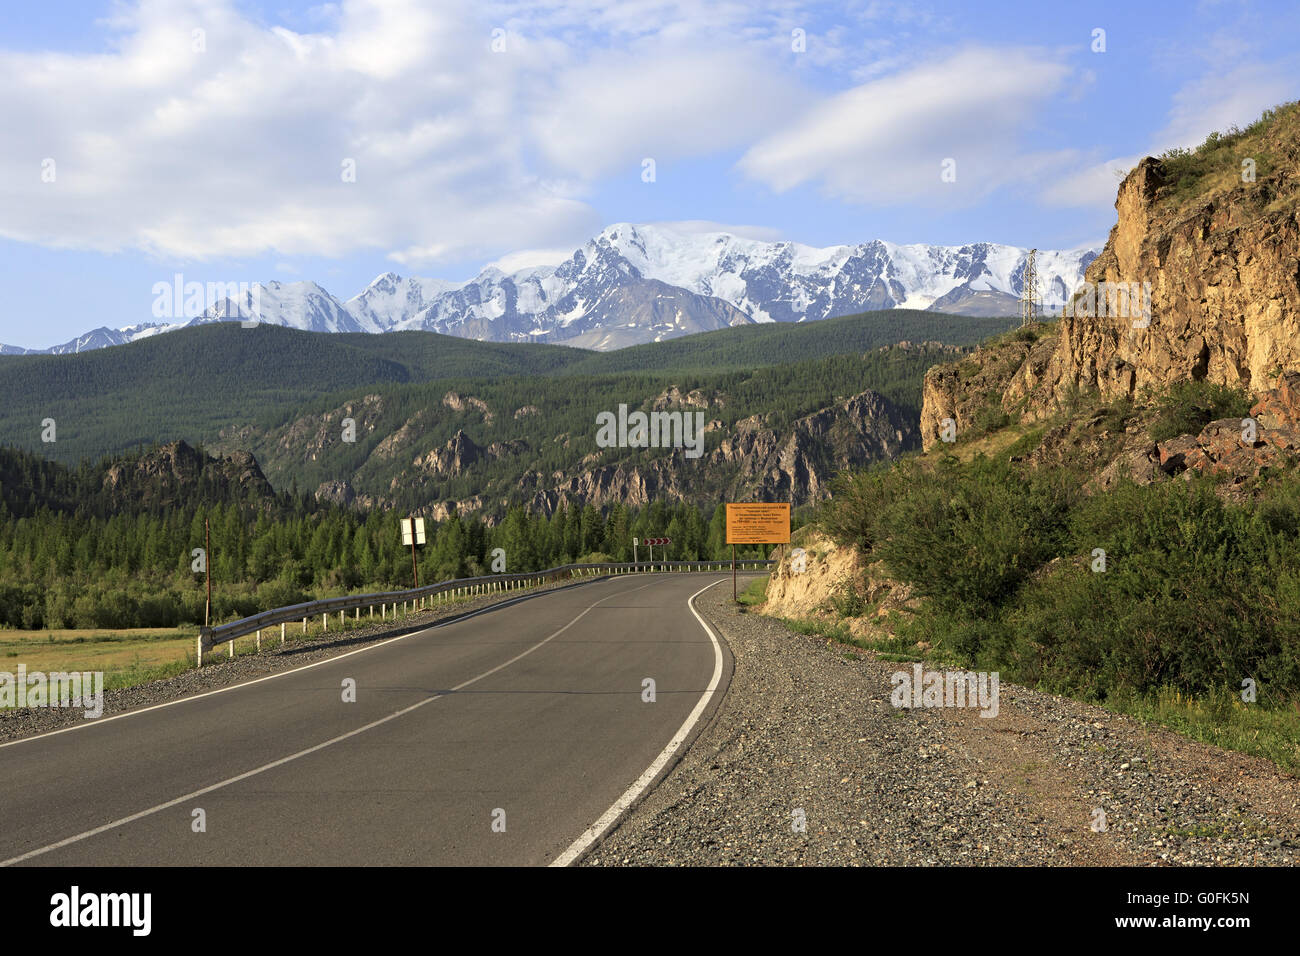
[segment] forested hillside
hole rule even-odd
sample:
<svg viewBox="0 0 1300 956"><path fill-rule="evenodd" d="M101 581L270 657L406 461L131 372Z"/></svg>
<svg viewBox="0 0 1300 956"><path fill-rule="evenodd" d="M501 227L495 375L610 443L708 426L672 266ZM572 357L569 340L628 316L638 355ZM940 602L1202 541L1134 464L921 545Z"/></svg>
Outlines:
<svg viewBox="0 0 1300 956"><path fill-rule="evenodd" d="M554 345L488 343L425 332L402 332L379 335L309 333L268 325L245 329L234 323L218 323L156 336L127 345L65 356L0 356L0 444L24 448L68 464L134 449L139 445L181 439L193 444L213 440L224 430L251 428L268 430L292 421L324 395L336 405L380 386L442 382L451 387L510 378L527 379L515 392L558 393L580 385L546 385L545 377L660 372L749 369L869 350L905 339L967 345L1007 326L1008 320L970 318L921 312L885 311L808 324L734 328L611 353L597 353ZM55 420L55 441L42 440L46 418ZM274 462L264 461L269 473L277 473Z"/></svg>
<svg viewBox="0 0 1300 956"><path fill-rule="evenodd" d="M165 626L202 617L202 589L190 563L209 519L218 619L327 594L408 586L411 565L397 533L397 516L414 512L429 516L433 533L424 557L426 580L484 572L491 548L504 548L509 571L528 570L579 560L631 560L633 537L671 537L671 559L725 558L721 503L729 499L813 500L844 466L885 459L916 445L924 371L1006 321L890 311L802 325L744 327L604 355L561 347L483 343L419 332L380 335L303 333L276 327L207 326L79 355L0 359L0 627ZM601 448L596 445L596 416L622 406L704 415L703 455L688 459L681 448ZM898 346L902 339L947 341Z"/></svg>

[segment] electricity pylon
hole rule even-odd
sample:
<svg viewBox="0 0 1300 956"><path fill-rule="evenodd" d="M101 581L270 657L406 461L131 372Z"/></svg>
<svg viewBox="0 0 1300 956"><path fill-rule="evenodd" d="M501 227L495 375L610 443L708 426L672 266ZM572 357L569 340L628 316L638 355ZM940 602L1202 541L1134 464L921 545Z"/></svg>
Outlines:
<svg viewBox="0 0 1300 956"><path fill-rule="evenodd" d="M1025 263L1022 279L1021 312L1021 328L1038 323L1039 304L1036 292L1037 281L1036 268L1036 248L1030 250Z"/></svg>

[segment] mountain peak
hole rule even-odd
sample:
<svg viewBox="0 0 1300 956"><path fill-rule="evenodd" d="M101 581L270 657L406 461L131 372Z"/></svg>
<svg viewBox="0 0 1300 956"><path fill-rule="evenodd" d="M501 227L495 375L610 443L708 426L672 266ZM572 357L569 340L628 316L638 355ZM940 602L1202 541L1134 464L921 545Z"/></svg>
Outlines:
<svg viewBox="0 0 1300 956"><path fill-rule="evenodd" d="M617 223L609 224L558 266L505 271L490 265L467 283L405 276L385 271L349 300L341 301L312 280L259 283L256 304L261 321L310 331L378 333L403 329L420 329L487 341L556 342L611 348L747 322L802 322L872 310L902 307L985 315L1014 315L1027 249L985 242L957 246L901 245L875 239L856 244L819 247L740 236L707 223ZM1038 252L1040 291L1045 307L1059 306L1097 254L1093 249ZM189 324L243 318L247 313L216 305L194 320L168 325L145 323L120 330L100 329L46 352L69 352L114 345ZM0 346L0 352L22 351Z"/></svg>

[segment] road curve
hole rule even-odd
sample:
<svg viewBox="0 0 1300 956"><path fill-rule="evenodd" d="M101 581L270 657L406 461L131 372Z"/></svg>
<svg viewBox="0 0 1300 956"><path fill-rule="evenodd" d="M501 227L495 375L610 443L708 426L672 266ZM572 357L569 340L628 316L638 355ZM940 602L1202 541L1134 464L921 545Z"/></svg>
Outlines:
<svg viewBox="0 0 1300 956"><path fill-rule="evenodd" d="M690 596L723 577L716 575L623 576L534 595L488 611L267 678L56 733L0 745L0 865L535 865L570 862L663 768L725 690L724 650L689 605ZM654 702L643 700L646 678L654 680ZM344 701L347 680L355 681L355 702Z"/></svg>

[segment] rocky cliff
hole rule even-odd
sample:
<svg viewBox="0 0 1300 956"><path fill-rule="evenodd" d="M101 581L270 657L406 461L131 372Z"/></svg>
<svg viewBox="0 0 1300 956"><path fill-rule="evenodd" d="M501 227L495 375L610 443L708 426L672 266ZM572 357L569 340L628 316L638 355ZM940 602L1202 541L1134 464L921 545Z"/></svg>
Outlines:
<svg viewBox="0 0 1300 956"><path fill-rule="evenodd" d="M533 471L521 478L518 489L531 492L528 507L549 514L561 505L609 504L646 505L653 499L690 500L700 497L724 497L728 500L788 500L797 505L827 496L831 479L841 470L891 459L918 444L915 424L898 408L874 392L866 391L792 422L788 428L773 427L764 414L742 419L717 447L699 459L686 459L680 452L638 464L604 465L567 477L558 471L549 477ZM709 401L694 393L683 397L684 404L698 406Z"/></svg>
<svg viewBox="0 0 1300 956"><path fill-rule="evenodd" d="M1085 283L1054 327L1015 337L958 364L935 367L926 376L921 427L924 446L934 446L945 418L952 418L959 434L976 426L975 418L993 408L1009 416L1039 419L1051 416L1081 392L1094 392L1104 401L1140 397L1184 381L1205 381L1241 389L1258 396L1278 386L1283 372L1300 368L1300 109L1294 103L1271 112L1247 130L1212 136L1198 151L1143 159L1121 184L1116 202L1117 220L1104 249L1085 271ZM1124 290L1142 298L1125 299Z"/></svg>
<svg viewBox="0 0 1300 956"><path fill-rule="evenodd" d="M274 491L251 454L241 451L218 457L211 457L180 440L157 447L140 456L110 465L103 475L104 499L114 507L125 509L162 510L197 500L216 501L244 500L268 504L274 502Z"/></svg>

